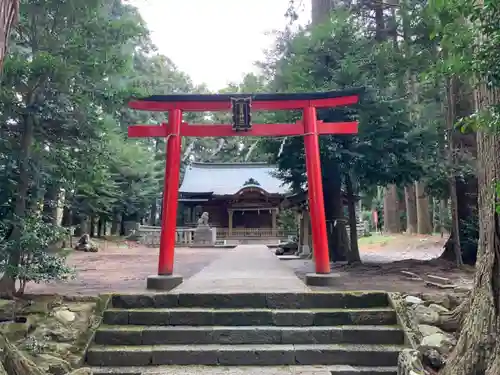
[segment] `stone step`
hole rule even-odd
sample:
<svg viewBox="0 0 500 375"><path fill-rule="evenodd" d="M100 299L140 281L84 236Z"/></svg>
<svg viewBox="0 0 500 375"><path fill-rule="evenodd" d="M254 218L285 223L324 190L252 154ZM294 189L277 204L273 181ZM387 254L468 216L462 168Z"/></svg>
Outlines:
<svg viewBox="0 0 500 375"><path fill-rule="evenodd" d="M188 307L223 308L247 308L296 309L320 307L325 308L358 308L385 307L389 306L387 292L324 292L302 293L247 293L225 294L191 294L187 293L179 294L133 294L113 295L112 300L112 306L116 308L165 308Z"/></svg>
<svg viewBox="0 0 500 375"><path fill-rule="evenodd" d="M94 345L87 351L87 363L91 366L133 366L166 365L249 366L312 365L340 365L373 366L396 366L398 355L403 346L361 345L168 345L146 346L104 346Z"/></svg>
<svg viewBox="0 0 500 375"><path fill-rule="evenodd" d="M153 345L176 344L186 345L193 344L339 344L404 344L404 332L397 326L319 326L297 327L257 326L214 326L130 326L101 326L95 333L95 343L101 345Z"/></svg>
<svg viewBox="0 0 500 375"><path fill-rule="evenodd" d="M126 310L112 308L104 311L103 323L110 325L129 325L164 326L168 325L179 326L303 326L371 325L397 325L397 319L395 311L391 308L345 309L278 310L264 309L233 309L179 308L166 309L158 308L130 309Z"/></svg>
<svg viewBox="0 0 500 375"><path fill-rule="evenodd" d="M397 375L397 367L359 367L345 366L339 365L329 369L329 373L332 375Z"/></svg>
<svg viewBox="0 0 500 375"><path fill-rule="evenodd" d="M261 367L255 367L251 366L241 367L207 366L168 366L134 367L91 367L92 375L187 375L197 373L205 375L227 375L232 373L240 375L397 375L397 367L364 367L340 365L332 366L283 366L277 367L273 366Z"/></svg>

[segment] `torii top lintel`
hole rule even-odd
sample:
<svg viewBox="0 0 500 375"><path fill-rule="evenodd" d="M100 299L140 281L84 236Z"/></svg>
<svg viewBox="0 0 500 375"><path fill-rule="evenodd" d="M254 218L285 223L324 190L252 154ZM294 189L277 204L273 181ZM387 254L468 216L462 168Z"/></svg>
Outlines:
<svg viewBox="0 0 500 375"><path fill-rule="evenodd" d="M328 108L352 105L358 102L362 89L351 89L349 90L314 93L285 93L263 94L194 94L156 95L130 101L129 105L130 109L164 112L179 110L183 112L225 111L231 111L231 98L251 98L251 110L301 110L321 108ZM137 125L128 127L128 136L133 138L140 137L166 137L170 134L177 134L189 137L219 137L246 136L296 136L311 133L306 124L301 120L291 124L253 124L249 131L237 132L229 124L190 124L183 122L181 116L178 130L173 128L170 122L159 125ZM357 134L358 125L357 121L331 123L327 123L317 120L313 133L320 134Z"/></svg>
<svg viewBox="0 0 500 375"><path fill-rule="evenodd" d="M352 105L358 102L362 89L355 88L346 90L309 93L294 93L232 94L184 94L162 95L155 95L143 98L134 99L129 102L129 108L138 110L153 111L167 111L175 109L179 109L183 111L199 112L208 111L225 111L231 109L231 98L243 98L250 97L252 100L252 110L285 110L302 109L308 107L323 108Z"/></svg>

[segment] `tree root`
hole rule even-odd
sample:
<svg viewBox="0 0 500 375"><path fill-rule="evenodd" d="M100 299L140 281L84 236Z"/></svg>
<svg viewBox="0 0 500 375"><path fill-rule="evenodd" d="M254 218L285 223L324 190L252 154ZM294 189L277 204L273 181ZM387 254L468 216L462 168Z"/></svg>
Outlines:
<svg viewBox="0 0 500 375"><path fill-rule="evenodd" d="M12 344L9 341L4 335L0 335L0 346L3 347L3 366L6 374L11 375L46 375L46 373L35 364L32 360L27 357L18 349Z"/></svg>
<svg viewBox="0 0 500 375"><path fill-rule="evenodd" d="M440 318L436 325L443 330L447 332L459 332L462 326L466 314L469 310L470 304L470 299L468 298L458 306L452 311L448 313L444 313L440 314Z"/></svg>
<svg viewBox="0 0 500 375"><path fill-rule="evenodd" d="M12 344L9 341L5 336L0 334L0 348L2 351L0 365L0 375L47 375L44 371ZM92 375L91 369L87 368L79 368L68 373L68 375Z"/></svg>

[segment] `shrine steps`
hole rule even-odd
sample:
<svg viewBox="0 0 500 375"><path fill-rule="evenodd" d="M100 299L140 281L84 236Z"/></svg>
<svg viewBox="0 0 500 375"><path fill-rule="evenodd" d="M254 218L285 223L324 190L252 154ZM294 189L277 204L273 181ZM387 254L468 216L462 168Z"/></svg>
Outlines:
<svg viewBox="0 0 500 375"><path fill-rule="evenodd" d="M104 312L103 323L95 333L94 341L87 353L87 364L94 367L94 374L148 374L151 370L160 375L163 367L168 374L177 366L203 366L211 374L216 374L217 366L290 366L301 369L310 366L323 366L330 375L395 375L398 355L404 346L404 333L397 323L396 311L390 306L386 293L285 293L251 294L167 294L145 295L118 295L112 297L112 306Z"/></svg>

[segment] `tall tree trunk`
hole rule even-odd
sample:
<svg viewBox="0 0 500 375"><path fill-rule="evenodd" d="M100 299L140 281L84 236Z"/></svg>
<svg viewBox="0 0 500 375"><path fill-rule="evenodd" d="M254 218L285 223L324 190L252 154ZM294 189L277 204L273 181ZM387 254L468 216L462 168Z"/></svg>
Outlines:
<svg viewBox="0 0 500 375"><path fill-rule="evenodd" d="M327 174L323 176L323 187L327 232L330 256L331 261L345 261L349 246L347 241L346 222L342 197L341 180L341 175L338 164L332 160Z"/></svg>
<svg viewBox="0 0 500 375"><path fill-rule="evenodd" d="M477 135L478 156L479 214L479 242L474 287L471 294L467 314L456 346L447 360L445 368L441 371L439 375L500 375L500 307L500 217L496 209L500 203L495 189L500 181L500 137L497 129L491 129L479 129ZM476 91L476 108L478 113L500 103L500 90L492 92L485 85L481 85Z"/></svg>
<svg viewBox="0 0 500 375"><path fill-rule="evenodd" d="M449 178L449 182L451 206L452 230L451 234L454 246L453 247L456 263L459 267L463 265L460 237L458 209L458 203L456 183L456 178L454 170L456 163L456 151L454 141L454 137L449 135L453 134L456 116L456 101L455 97L456 87L456 77L453 76L447 80L446 84L447 88L447 102L446 115L448 142L448 162L451 167L451 172Z"/></svg>
<svg viewBox="0 0 500 375"><path fill-rule="evenodd" d="M354 194L354 190L352 181L352 177L348 174L346 177L346 184L347 202L349 214L350 245L349 250L346 255L349 264L361 262L358 243L357 228L356 207L356 200Z"/></svg>
<svg viewBox="0 0 500 375"><path fill-rule="evenodd" d="M338 164L332 160L332 168L329 169L328 174L323 174L323 188L327 231L330 259L333 261L345 261L349 246L347 241L346 222L342 198L341 179L341 174ZM328 21L331 13L335 6L335 0L312 0L311 5L312 25L316 26Z"/></svg>
<svg viewBox="0 0 500 375"><path fill-rule="evenodd" d="M8 44L11 31L17 19L19 11L19 0L0 0L0 70L2 69L4 60L7 53Z"/></svg>
<svg viewBox="0 0 500 375"><path fill-rule="evenodd" d="M457 177L456 181L458 209L460 240L460 246L462 253L462 259L465 264L474 265L476 261L477 253L478 240L477 203L477 176L466 176L465 180ZM449 239L444 246L444 250L440 258L451 261L455 261L455 255L453 227L452 227Z"/></svg>
<svg viewBox="0 0 500 375"><path fill-rule="evenodd" d="M16 219L9 240L16 242L20 240L23 228L22 222L26 216L28 195L31 179L31 171L30 162L32 147L34 136L34 118L27 113L24 117L20 148L19 173L17 191L15 198L14 214ZM12 272L5 272L0 281L0 297L12 298L15 292L15 283L17 276L17 271L21 258L21 251L17 246L13 246L7 257L6 262Z"/></svg>
<svg viewBox="0 0 500 375"><path fill-rule="evenodd" d="M103 233L104 225L103 227L104 221L102 217L100 217L98 218L97 227L97 237L103 237Z"/></svg>
<svg viewBox="0 0 500 375"><path fill-rule="evenodd" d="M44 196L43 203L43 218L44 222L52 224L57 225L59 201L60 199L60 190L58 184L50 184L47 188Z"/></svg>
<svg viewBox="0 0 500 375"><path fill-rule="evenodd" d="M404 188L402 188L396 187L397 192L398 206L398 211L397 216L399 220L400 224L400 232L405 232L406 230L406 203L405 199Z"/></svg>
<svg viewBox="0 0 500 375"><path fill-rule="evenodd" d="M61 225L64 227L71 227L73 224L73 220L72 222L73 217L72 213L69 207L65 206L64 205L62 219Z"/></svg>
<svg viewBox="0 0 500 375"><path fill-rule="evenodd" d="M385 40L387 34L385 29L384 8L383 1L381 0L375 0L373 3L373 8L374 8L376 28L375 35L375 39L379 42L381 42Z"/></svg>
<svg viewBox="0 0 500 375"><path fill-rule="evenodd" d="M91 234L89 233L92 229L92 222L90 218L88 216L84 215L79 215L75 218L76 220L75 236L81 236L84 234Z"/></svg>
<svg viewBox="0 0 500 375"><path fill-rule="evenodd" d="M96 221L94 216L92 214L89 218L89 230L88 235L89 233L90 237L94 237L95 235L95 227Z"/></svg>
<svg viewBox="0 0 500 375"><path fill-rule="evenodd" d="M463 263L471 265L475 265L477 254L478 227L477 210L477 179L476 175L456 176L453 172L449 182L452 200L456 195L456 203L451 202L451 209L456 211L455 220L450 227L450 236L444 247L441 258L451 261L457 261L456 251L460 250ZM454 99L448 105L453 111L447 108L446 119L448 123L448 148L453 147L453 154L448 150L448 158L464 154L473 160L477 154L477 141L474 131L462 132L454 128L451 120L454 115L453 122L460 118L468 116L474 111L473 95L469 85L454 78L453 82L448 82L447 98ZM452 167L455 162L451 160Z"/></svg>
<svg viewBox="0 0 500 375"><path fill-rule="evenodd" d="M151 205L149 221L149 225L155 226L157 222L156 218L157 216L157 211L158 207L157 205L157 201L156 197L155 197Z"/></svg>
<svg viewBox="0 0 500 375"><path fill-rule="evenodd" d="M311 19L313 25L318 25L323 23L329 20L329 17L334 7L334 0L311 0Z"/></svg>
<svg viewBox="0 0 500 375"><path fill-rule="evenodd" d="M444 235L447 230L447 225L449 216L448 209L448 200L446 199L441 199L439 202L439 230L441 234L441 237L444 237Z"/></svg>
<svg viewBox="0 0 500 375"><path fill-rule="evenodd" d="M406 230L408 234L413 234L417 233L417 212L416 201L415 186L412 184L405 186L404 190L405 194L406 208L406 216L407 226Z"/></svg>
<svg viewBox="0 0 500 375"><path fill-rule="evenodd" d="M463 265L462 253L460 235L460 229L458 209L458 202L456 184L456 179L454 175L450 179L450 189L451 211L451 226L452 228L450 236L453 242L453 250L455 257L455 261L458 267Z"/></svg>
<svg viewBox="0 0 500 375"><path fill-rule="evenodd" d="M389 185L385 188L384 195L384 205L383 209L384 215L384 231L388 233L400 233L401 229L399 213L399 207L397 189L396 185Z"/></svg>
<svg viewBox="0 0 500 375"><path fill-rule="evenodd" d="M115 212L113 216L112 222L111 225L111 234L112 236L116 236L120 234L120 227L121 219L121 215Z"/></svg>
<svg viewBox="0 0 500 375"><path fill-rule="evenodd" d="M432 224L430 214L428 197L425 190L425 183L418 181L415 184L416 199L417 211L417 230L419 234L432 234Z"/></svg>

